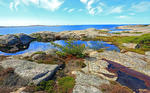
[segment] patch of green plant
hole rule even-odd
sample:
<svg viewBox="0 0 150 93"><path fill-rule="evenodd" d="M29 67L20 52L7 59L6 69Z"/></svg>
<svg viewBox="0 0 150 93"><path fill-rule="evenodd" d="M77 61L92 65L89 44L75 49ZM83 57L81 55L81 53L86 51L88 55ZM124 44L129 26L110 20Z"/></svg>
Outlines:
<svg viewBox="0 0 150 93"><path fill-rule="evenodd" d="M43 91L43 90L48 92L49 93L55 93L54 87L55 83L55 81L51 80L47 81L43 81L37 86L36 87L36 91Z"/></svg>
<svg viewBox="0 0 150 93"><path fill-rule="evenodd" d="M135 34L140 34L144 32L131 32Z"/></svg>
<svg viewBox="0 0 150 93"><path fill-rule="evenodd" d="M39 52L35 52L34 55L37 54L45 54L45 52L41 51L37 51Z"/></svg>
<svg viewBox="0 0 150 93"><path fill-rule="evenodd" d="M61 92L59 93L68 93L68 91L74 87L75 83L75 79L73 77L67 76L65 77L59 78L58 81L58 85L60 88Z"/></svg>
<svg viewBox="0 0 150 93"><path fill-rule="evenodd" d="M122 34L119 32L114 32L116 33L112 33L115 34Z"/></svg>
<svg viewBox="0 0 150 93"><path fill-rule="evenodd" d="M56 53L61 56L71 55L75 56L79 58L83 58L85 55L84 56L83 52L85 49L85 45L83 44L74 44L74 41L72 40L65 41L66 45L64 46L57 44L53 42L50 43L59 49L61 50L56 52Z"/></svg>
<svg viewBox="0 0 150 93"><path fill-rule="evenodd" d="M39 34L32 34L33 37L36 38L37 41L41 41L42 39L41 35Z"/></svg>

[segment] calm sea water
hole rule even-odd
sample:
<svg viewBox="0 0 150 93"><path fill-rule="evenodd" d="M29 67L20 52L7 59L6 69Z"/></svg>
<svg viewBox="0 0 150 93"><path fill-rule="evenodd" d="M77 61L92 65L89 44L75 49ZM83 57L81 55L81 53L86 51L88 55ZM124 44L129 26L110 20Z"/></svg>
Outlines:
<svg viewBox="0 0 150 93"><path fill-rule="evenodd" d="M5 53L0 51L0 55L16 55L23 54L29 52L44 51L51 49L55 49L55 47L48 42L48 43L43 42L39 42L35 41L31 43L28 49L24 50L25 51L21 51L14 53ZM112 45L102 41L85 41L77 40L79 41L74 41L74 44L85 44L86 47L91 48L97 50L101 48L107 48L107 50L121 51L119 49L119 48L114 45ZM55 43L65 46L66 44L67 43L63 40L57 40L59 41L55 41Z"/></svg>
<svg viewBox="0 0 150 93"><path fill-rule="evenodd" d="M0 27L0 35L12 34L21 33L29 34L41 31L49 31L58 32L65 31L78 30L82 30L90 28L103 29L108 29L113 30L110 32L115 31L122 31L118 29L115 29L116 27L121 26L123 25L65 25L63 26L33 26L19 27Z"/></svg>

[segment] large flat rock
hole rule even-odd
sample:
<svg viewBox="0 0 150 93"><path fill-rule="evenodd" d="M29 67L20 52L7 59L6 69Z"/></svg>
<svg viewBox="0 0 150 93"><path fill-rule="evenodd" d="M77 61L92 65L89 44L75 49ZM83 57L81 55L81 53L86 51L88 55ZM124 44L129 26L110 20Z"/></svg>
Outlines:
<svg viewBox="0 0 150 93"><path fill-rule="evenodd" d="M2 61L2 67L7 68L13 68L15 69L15 73L17 74L21 77L25 79L29 80L30 83L38 84L43 80L51 79L53 76L53 75L57 70L59 66L57 65L40 64L38 64L33 62L21 60L11 59L9 60Z"/></svg>

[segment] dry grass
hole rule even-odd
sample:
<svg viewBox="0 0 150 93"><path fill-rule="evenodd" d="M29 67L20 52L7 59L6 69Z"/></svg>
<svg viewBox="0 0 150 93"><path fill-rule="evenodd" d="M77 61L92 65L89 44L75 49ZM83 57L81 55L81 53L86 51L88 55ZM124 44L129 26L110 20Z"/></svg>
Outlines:
<svg viewBox="0 0 150 93"><path fill-rule="evenodd" d="M101 89L103 93L133 93L133 91L127 87L123 86L122 86L118 83L114 81L113 83L112 81L110 85L106 84L101 85L100 88Z"/></svg>

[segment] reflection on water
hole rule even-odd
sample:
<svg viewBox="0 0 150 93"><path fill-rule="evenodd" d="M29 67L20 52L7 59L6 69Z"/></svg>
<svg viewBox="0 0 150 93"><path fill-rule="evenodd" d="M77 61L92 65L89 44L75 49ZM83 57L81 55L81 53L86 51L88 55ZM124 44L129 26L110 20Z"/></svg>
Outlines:
<svg viewBox="0 0 150 93"><path fill-rule="evenodd" d="M139 93L139 89L146 89L150 90L150 77L144 74L131 69L115 62L109 60L103 59L104 60L108 62L109 63L108 67L108 71L112 72L113 73L117 74L118 77L116 81L120 83L122 85L126 86L131 89L137 93ZM145 92L143 93L147 93L149 92Z"/></svg>
<svg viewBox="0 0 150 93"><path fill-rule="evenodd" d="M29 47L29 48L23 51L21 51L14 53L5 53L0 51L0 55L17 55L29 52L41 51L45 51L49 49L53 49L56 48L52 45L51 44L50 42L40 42L34 41L36 42L32 42ZM85 41L77 40L79 41L74 41L74 44L85 44L86 47L96 49L94 50L98 50L98 49L107 47L107 51L108 50L120 51L119 48L114 45L112 45L102 41ZM66 44L67 43L63 40L57 40L59 41L54 41L55 43L65 46Z"/></svg>

